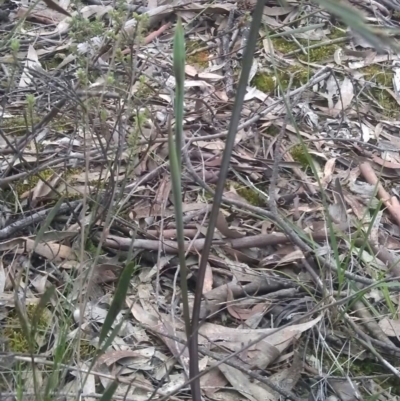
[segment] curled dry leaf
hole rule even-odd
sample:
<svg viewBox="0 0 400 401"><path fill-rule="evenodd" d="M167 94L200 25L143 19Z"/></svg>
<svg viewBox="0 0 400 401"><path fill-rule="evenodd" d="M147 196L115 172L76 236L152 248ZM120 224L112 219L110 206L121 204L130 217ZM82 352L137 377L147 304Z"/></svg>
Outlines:
<svg viewBox="0 0 400 401"><path fill-rule="evenodd" d="M244 234L242 234L235 230L229 228L228 224L223 213L221 211L218 213L218 217L216 225L217 229L226 237L231 239L236 238L240 238L244 237Z"/></svg>

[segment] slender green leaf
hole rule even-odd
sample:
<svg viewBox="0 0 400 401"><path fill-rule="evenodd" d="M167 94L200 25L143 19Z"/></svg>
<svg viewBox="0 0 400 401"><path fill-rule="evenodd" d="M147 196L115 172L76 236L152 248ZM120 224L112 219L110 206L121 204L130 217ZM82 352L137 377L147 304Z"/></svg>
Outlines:
<svg viewBox="0 0 400 401"><path fill-rule="evenodd" d="M26 339L31 352L33 352L32 340L29 320L26 313L26 309L24 305L23 306L18 295L18 291L17 289L14 293L15 308L21 325L21 328L22 332Z"/></svg>
<svg viewBox="0 0 400 401"><path fill-rule="evenodd" d="M105 352L112 343L112 342L118 334L124 322L124 319L122 319L114 328L111 332L110 335L108 335L101 347L100 352L101 353Z"/></svg>
<svg viewBox="0 0 400 401"><path fill-rule="evenodd" d="M228 133L222 159L217 185L214 196L212 209L209 220L207 232L199 266L192 316L191 334L189 350L190 359L189 363L190 373L190 378L193 379L192 392L192 398L196 401L201 400L201 392L199 379L194 379L199 374L198 357L198 331L203 288L207 263L210 252L217 220L225 186L225 183L229 168L237 130L241 116L241 111L247 89L248 82L253 63L253 59L257 42L265 4L265 0L257 0L249 33L247 45L244 52L241 72L235 100L229 125Z"/></svg>
<svg viewBox="0 0 400 401"><path fill-rule="evenodd" d="M181 177L182 171L181 150L183 143L183 125L184 103L185 58L185 48L183 27L179 19L174 38L174 48L173 50L174 58L173 62L176 85L175 104L175 143L171 129L169 133L169 143L171 178L176 218L178 248L179 254L180 277L183 312L187 337L189 338L191 331L188 295L187 274L184 235L183 212L181 194Z"/></svg>
<svg viewBox="0 0 400 401"><path fill-rule="evenodd" d="M45 232L48 228L56 215L57 215L58 211L62 204L65 198L64 196L61 196L59 200L57 202L55 206L54 206L49 214L46 219L41 226L36 236L33 249L36 249L36 247L41 240Z"/></svg>
<svg viewBox="0 0 400 401"><path fill-rule="evenodd" d="M117 390L118 386L118 382L114 381L106 388L101 398L100 397L100 401L111 401L116 390Z"/></svg>
<svg viewBox="0 0 400 401"><path fill-rule="evenodd" d="M53 286L49 286L51 287L47 288L43 295L41 296L40 300L35 309L32 317L31 324L32 327L31 330L32 337L34 337L39 321L42 315L43 311L55 292L55 287Z"/></svg>
<svg viewBox="0 0 400 401"><path fill-rule="evenodd" d="M107 338L108 333L111 329L114 322L117 316L122 309L130 283L130 279L133 273L136 268L136 264L133 262L131 262L126 265L121 274L116 288L114 297L109 310L106 317L101 331L99 340L99 344L102 345L103 341Z"/></svg>
<svg viewBox="0 0 400 401"><path fill-rule="evenodd" d="M179 17L174 38L173 59L173 63L176 85L175 108L175 141L176 151L178 158L178 165L181 170L181 151L183 143L183 105L184 91L185 69L185 53L184 32L180 18Z"/></svg>

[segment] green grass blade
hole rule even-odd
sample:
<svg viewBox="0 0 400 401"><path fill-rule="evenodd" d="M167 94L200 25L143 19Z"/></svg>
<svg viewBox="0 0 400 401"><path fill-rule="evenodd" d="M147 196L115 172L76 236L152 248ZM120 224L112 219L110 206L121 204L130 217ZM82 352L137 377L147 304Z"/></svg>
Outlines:
<svg viewBox="0 0 400 401"><path fill-rule="evenodd" d="M178 158L179 167L181 170L181 150L183 143L183 115L184 101L183 103L184 93L185 67L185 53L184 32L180 18L179 17L175 33L173 49L173 65L176 84L175 107L175 141L176 151Z"/></svg>
<svg viewBox="0 0 400 401"><path fill-rule="evenodd" d="M181 194L181 179L182 169L181 150L183 142L183 124L184 102L185 59L185 49L183 28L180 19L178 22L175 33L173 54L174 58L173 62L176 85L175 102L175 141L170 129L169 136L169 143L171 179L177 229L177 238L179 254L180 276L183 311L187 338L189 338L191 330L188 297L187 274L185 251L184 235L183 212Z"/></svg>
<svg viewBox="0 0 400 401"><path fill-rule="evenodd" d="M61 196L54 207L53 207L51 211L41 226L36 236L33 249L36 249L36 247L41 240L45 232L48 228L56 215L57 215L58 211L62 204L64 200L64 196Z"/></svg>
<svg viewBox="0 0 400 401"><path fill-rule="evenodd" d="M133 273L136 268L136 263L131 262L126 265L121 274L116 288L114 297L109 310L106 317L100 334L99 341L100 346L102 345L112 327L113 324L117 316L122 309L130 283L130 279Z"/></svg>
<svg viewBox="0 0 400 401"><path fill-rule="evenodd" d="M18 295L18 290L16 290L14 294L15 308L19 320L21 325L21 330L26 339L28 343L29 350L32 354L33 352L33 342L31 334L31 328L28 317L27 318L26 310L25 306L23 306Z"/></svg>
<svg viewBox="0 0 400 401"><path fill-rule="evenodd" d="M111 332L110 335L107 336L104 342L101 347L100 351L99 355L100 354L106 351L111 344L114 339L118 334L124 322L124 319L122 319L115 327Z"/></svg>
<svg viewBox="0 0 400 401"><path fill-rule="evenodd" d="M53 296L55 292L55 287L53 286L49 286L51 287L47 288L41 297L39 302L35 308L32 318L31 323L31 335L34 339L34 335L38 326L39 321L46 306Z"/></svg>
<svg viewBox="0 0 400 401"><path fill-rule="evenodd" d="M198 360L196 360L198 353L198 331L200 316L200 311L203 292L203 288L207 264L212 244L217 220L225 186L225 183L229 168L231 156L235 143L235 139L241 115L241 111L243 104L251 69L253 64L253 60L264 10L265 0L257 0L249 33L247 45L244 52L242 69L239 81L237 92L231 117L220 169L217 185L214 196L212 209L209 220L207 232L199 266L192 316L191 335L189 350L190 356L190 378L192 379L198 376L199 372ZM199 379L194 379L192 387L192 398L196 401L201 399L201 392Z"/></svg>
<svg viewBox="0 0 400 401"><path fill-rule="evenodd" d="M117 390L118 386L118 382L114 381L106 388L101 398L100 397L100 401L111 401L116 390Z"/></svg>
<svg viewBox="0 0 400 401"><path fill-rule="evenodd" d="M243 57L243 65L231 118L229 125L228 133L222 159L217 185L213 201L213 207L211 213L199 268L197 285L193 309L192 322L192 333L196 330L199 319L200 307L206 266L212 243L214 232L225 185L225 181L228 173L232 151L235 143L235 139L241 115L241 111L247 89L247 85L250 73L253 63L253 59L256 46L264 8L264 0L258 0L254 12L246 48Z"/></svg>
<svg viewBox="0 0 400 401"><path fill-rule="evenodd" d="M188 341L190 342L191 328L188 296L187 273L184 236L183 211L181 193L181 185L182 163L181 154L183 143L183 127L184 105L185 58L185 52L184 33L180 18L178 21L174 38L173 61L175 80L176 83L174 104L175 108L175 138L173 138L171 129L169 133L169 140L170 162L172 190L174 199L174 203L176 223L178 248L180 272L180 278L182 302L186 333ZM201 401L201 396L196 381L191 383L192 397L194 401ZM189 354L192 362L198 365L198 352Z"/></svg>

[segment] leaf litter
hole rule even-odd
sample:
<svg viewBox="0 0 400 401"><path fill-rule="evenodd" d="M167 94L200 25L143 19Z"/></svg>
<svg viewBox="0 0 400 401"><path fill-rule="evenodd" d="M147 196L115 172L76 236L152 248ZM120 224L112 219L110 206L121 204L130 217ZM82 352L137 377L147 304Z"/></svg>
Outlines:
<svg viewBox="0 0 400 401"><path fill-rule="evenodd" d="M254 1L208 3L179 1L167 4L160 1L77 4L47 0L30 9L26 2L5 1L0 5L2 106L1 123L0 315L3 347L0 392L6 399L37 397L40 392L68 399L109 397L140 400L188 397L188 359L179 284L175 217L168 162L167 135L173 119L172 39L177 16L183 20L186 36L185 86L183 200L189 286L192 301L212 198L206 187L214 189L218 175ZM398 278L400 164L398 55L384 46L378 48L314 3L292 1L284 5L273 1L264 6L263 21L227 182L207 271L201 315L206 321L199 329L202 395L217 399L279 400L283 393L290 399L393 400L400 397L396 359L399 355ZM398 27L400 20L395 2L358 2L350 3L375 26ZM316 254L337 262L337 273L293 243L285 231L262 215L272 198L276 198L279 214ZM35 312L41 313L30 349L22 325L31 326ZM127 289L110 318L121 276ZM42 309L37 305L53 285L57 289ZM285 95L294 119L286 120ZM344 307L320 309L332 300ZM135 266L128 278L121 273L129 266ZM232 353L231 364L218 362ZM274 195L270 191L270 180L276 180ZM276 167L273 160L281 153L282 159ZM361 289L357 303L352 296Z"/></svg>

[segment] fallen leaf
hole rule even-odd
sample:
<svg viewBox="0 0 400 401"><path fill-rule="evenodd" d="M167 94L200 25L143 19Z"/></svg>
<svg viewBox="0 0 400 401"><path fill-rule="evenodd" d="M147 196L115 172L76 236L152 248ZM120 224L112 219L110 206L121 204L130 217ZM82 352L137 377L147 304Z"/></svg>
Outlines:
<svg viewBox="0 0 400 401"><path fill-rule="evenodd" d="M400 163L393 162L385 160L376 155L375 154L372 158L373 161L379 165L386 168L395 169L400 169Z"/></svg>
<svg viewBox="0 0 400 401"><path fill-rule="evenodd" d="M231 385L235 389L246 398L251 401L278 401L278 399L269 391L258 384L259 382L250 378L250 377L239 370L225 364L221 364L219 368Z"/></svg>
<svg viewBox="0 0 400 401"><path fill-rule="evenodd" d="M388 336L391 337L395 337L400 338L400 320L398 320L390 319L386 317L379 321L379 325L384 333Z"/></svg>
<svg viewBox="0 0 400 401"><path fill-rule="evenodd" d="M29 86L31 84L32 80L32 76L29 72L30 69L36 69L41 68L41 64L40 64L38 55L36 51L32 45L29 45L27 54L26 59L24 63L24 67L20 80L18 87L21 88L25 88Z"/></svg>
<svg viewBox="0 0 400 401"><path fill-rule="evenodd" d="M49 8L67 16L71 17L71 14L56 3L55 1L51 0L43 0Z"/></svg>
<svg viewBox="0 0 400 401"><path fill-rule="evenodd" d="M346 110L348 106L350 106L354 96L354 90L352 80L346 77L343 81L340 88L340 94L339 99L335 105L332 111L332 115L335 117L339 115L341 112Z"/></svg>
<svg viewBox="0 0 400 401"><path fill-rule="evenodd" d="M237 319L242 320L246 320L250 318L256 314L263 311L267 308L267 305L266 305L262 303L258 303L251 308L252 309L241 308L233 304L235 300L229 286L227 286L227 291L228 295L227 302L227 309L231 316L232 316Z"/></svg>

